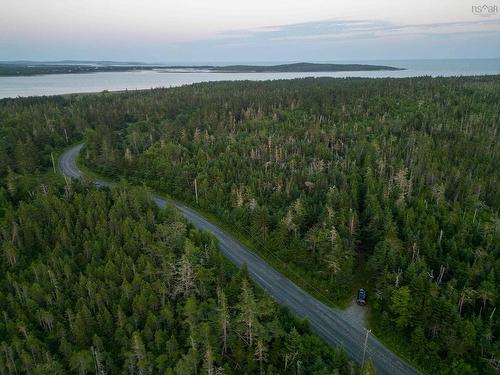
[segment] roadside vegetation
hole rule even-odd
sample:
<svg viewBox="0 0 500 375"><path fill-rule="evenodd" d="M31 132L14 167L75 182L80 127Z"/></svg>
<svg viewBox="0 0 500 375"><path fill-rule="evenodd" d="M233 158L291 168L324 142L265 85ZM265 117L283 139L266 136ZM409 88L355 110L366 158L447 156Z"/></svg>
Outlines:
<svg viewBox="0 0 500 375"><path fill-rule="evenodd" d="M333 349L311 332L306 322L298 321L252 284L244 269L237 271L220 253L213 238L190 227L173 208L160 210L152 203L144 190L131 189L125 186L114 189L97 191L89 186L71 185L36 187L32 196L13 207L8 207L0 221L3 257L0 266L0 302L2 317L0 325L0 373L5 374L107 374L188 374L289 373L301 372L327 374L337 371L345 375L356 369L341 350Z"/></svg>
<svg viewBox="0 0 500 375"><path fill-rule="evenodd" d="M239 270L222 256L213 237L193 228L171 207L160 209L152 203L146 189L120 185L114 189L96 189L93 185L63 179L52 170L51 161L69 140L81 138L84 127L49 120L41 108L49 109L54 104L53 100L42 99L33 107L32 100L0 102L0 147L2 158L0 176L0 374L33 374L40 375L73 374L278 374L314 373L323 374L375 374L370 361L362 370L349 360L341 348L332 348L311 331L307 322L299 320L277 304L250 280L245 268Z"/></svg>
<svg viewBox="0 0 500 375"><path fill-rule="evenodd" d="M496 309L500 275L498 215L499 205L500 144L498 140L500 76L483 77L384 79L305 79L292 81L207 83L166 90L0 101L0 119L6 142L0 153L0 159L7 188L22 173L32 173L50 166L51 147L61 147L84 137L87 142L80 159L87 168L110 177L123 177L136 184L144 184L210 213L250 239L260 253L280 260L284 274L290 268L308 285L321 292L325 299L340 304L352 297L354 280L366 280L373 327L378 336L399 347L430 373L457 374L494 373L500 358L499 321Z"/></svg>

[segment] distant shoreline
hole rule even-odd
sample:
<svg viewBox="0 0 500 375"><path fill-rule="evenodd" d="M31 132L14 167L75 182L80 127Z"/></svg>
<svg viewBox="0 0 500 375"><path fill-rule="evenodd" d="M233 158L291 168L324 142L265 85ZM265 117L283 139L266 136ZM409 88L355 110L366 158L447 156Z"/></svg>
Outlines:
<svg viewBox="0 0 500 375"><path fill-rule="evenodd" d="M273 65L238 65L216 66L209 65L193 66L144 65L115 65L85 64L53 64L27 63L0 63L0 76L7 77L15 77L41 75L56 74L75 74L105 72L155 71L159 73L307 73L330 72L338 72L381 71L391 71L406 70L403 68L381 65L361 64L332 64L300 63Z"/></svg>
<svg viewBox="0 0 500 375"><path fill-rule="evenodd" d="M133 88L108 89L85 91L77 91L54 93L43 93L22 95L2 96L0 90L0 102L7 100L13 100L40 97L53 97L57 96L66 97L86 95L114 94L129 93L135 93L148 92L152 90L157 90L172 89L184 86L194 85L206 83L225 82L230 82L245 81L243 80L219 80L217 81L202 81L185 83L177 85ZM319 79L346 80L402 80L427 77L433 79L462 78L475 78L479 79L489 77L498 76L500 79L500 73L494 74L485 74L454 75L448 76L436 76L434 77L422 75L418 76L400 77L344 77L330 77L326 76L322 77L297 77L291 79L306 79L310 78ZM246 80L249 82L262 82L271 81L275 79L254 80ZM289 78L282 78L276 80L286 80Z"/></svg>

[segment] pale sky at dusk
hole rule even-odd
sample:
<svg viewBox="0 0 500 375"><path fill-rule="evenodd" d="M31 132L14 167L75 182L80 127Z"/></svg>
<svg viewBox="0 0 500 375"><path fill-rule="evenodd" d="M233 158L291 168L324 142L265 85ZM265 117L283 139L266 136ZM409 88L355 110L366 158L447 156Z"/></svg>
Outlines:
<svg viewBox="0 0 500 375"><path fill-rule="evenodd" d="M241 61L303 61L354 60L415 58L467 58L500 57L500 17L498 13L485 17L473 14L472 7L477 2L466 0L363 0L359 1L315 0L302 1L294 0L279 1L263 0L242 1L216 0L208 1L178 0L0 0L0 60L53 60L66 59L174 62ZM500 9L500 0L484 2Z"/></svg>

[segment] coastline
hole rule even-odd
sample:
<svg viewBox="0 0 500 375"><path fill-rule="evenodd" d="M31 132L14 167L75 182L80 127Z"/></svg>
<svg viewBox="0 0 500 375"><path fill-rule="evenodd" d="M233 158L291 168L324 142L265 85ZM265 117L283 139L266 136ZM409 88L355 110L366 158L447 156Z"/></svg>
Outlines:
<svg viewBox="0 0 500 375"><path fill-rule="evenodd" d="M310 78L344 79L363 79L367 80L394 79L409 79L423 77L428 77L434 79L460 77L473 77L477 78L495 76L500 76L500 72L480 72L469 74L438 72L434 75L430 72L412 70L408 69L400 76L391 74L391 72L374 71L368 72L352 72L357 74L351 75L347 72L341 72L327 73L323 72L311 73L304 72L298 73L233 73L233 77L230 73L200 73L182 74L169 72L163 72L164 74L156 75L157 71L109 72L100 72L78 79L84 73L74 74L55 74L21 77L0 77L0 83L9 81L12 85L11 87L4 85L0 90L0 101L21 98L88 95L135 92L144 92L155 89L165 89L210 82L253 81L289 80ZM128 80L122 74L131 74L131 77L140 79ZM25 81L30 79L34 79L33 83ZM170 77L163 79L166 75L170 73ZM91 76L95 78L92 82L89 78ZM131 88L123 87L127 84ZM140 75L145 74L145 79ZM101 90L99 86L103 86Z"/></svg>
<svg viewBox="0 0 500 375"><path fill-rule="evenodd" d="M244 73L321 73L379 71L392 71L405 70L405 68L396 67L384 65L364 64L347 64L299 63L272 65L200 65L196 66L180 65L94 65L82 64L78 65L58 64L38 64L16 63L4 63L0 62L0 77L19 77L39 75L77 74L107 72L107 73L118 72L150 71L176 73L231 73L235 74Z"/></svg>

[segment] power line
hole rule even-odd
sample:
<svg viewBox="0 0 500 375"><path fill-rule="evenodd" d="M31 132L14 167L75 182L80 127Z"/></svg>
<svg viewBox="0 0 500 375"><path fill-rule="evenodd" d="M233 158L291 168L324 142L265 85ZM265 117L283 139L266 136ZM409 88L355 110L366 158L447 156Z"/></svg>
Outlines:
<svg viewBox="0 0 500 375"><path fill-rule="evenodd" d="M232 224L236 227L235 229L246 234L248 239L250 239L252 243L256 244L260 250L269 255L282 264L283 270L293 277L297 281L320 297L328 304L333 304L329 297L321 290L316 287L309 282L290 268L290 264L281 258L274 252L268 249L265 243L260 238L256 238L246 227L243 227L238 224L233 222ZM185 189L187 186L191 187L194 182L187 176L181 176L183 175L175 177L186 180L186 186L182 186L173 181L169 181L166 183L174 188ZM217 218L230 227L232 225L227 223L226 219L220 217L216 215ZM147 182L146 186L151 189L151 188ZM196 195L197 191L197 186L195 186ZM123 175L116 177L124 177ZM132 176L134 179L138 177ZM171 200L175 201L175 197ZM166 192L164 193L168 194L170 193ZM285 247L283 243L281 244Z"/></svg>

